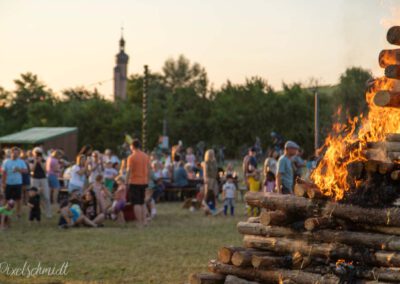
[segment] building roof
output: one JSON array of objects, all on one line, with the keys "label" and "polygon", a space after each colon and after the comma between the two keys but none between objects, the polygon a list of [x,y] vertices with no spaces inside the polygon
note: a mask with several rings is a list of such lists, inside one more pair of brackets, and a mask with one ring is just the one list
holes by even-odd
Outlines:
[{"label": "building roof", "polygon": [[34,144],[41,143],[60,136],[78,131],[77,127],[35,127],[15,133],[1,137],[0,138],[0,143],[5,143],[10,144],[8,143],[23,144]]}]

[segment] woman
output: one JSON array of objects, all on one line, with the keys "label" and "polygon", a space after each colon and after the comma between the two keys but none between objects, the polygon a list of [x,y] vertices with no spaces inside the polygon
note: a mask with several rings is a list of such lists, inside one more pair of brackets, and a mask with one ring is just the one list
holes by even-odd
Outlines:
[{"label": "woman", "polygon": [[83,202],[82,209],[85,216],[94,223],[98,225],[98,226],[102,224],[105,218],[105,214],[101,212],[97,201],[95,192],[93,190],[90,190],[86,191],[83,198]]},{"label": "woman", "polygon": [[47,218],[52,218],[51,205],[51,201],[50,190],[48,180],[46,176],[46,165],[41,148],[37,147],[33,149],[33,156],[34,158],[30,164],[31,175],[32,179],[32,186],[37,188],[40,194],[43,198]]},{"label": "woman", "polygon": [[47,174],[48,184],[50,188],[50,200],[53,201],[54,199],[53,197],[54,193],[60,189],[59,174],[60,176],[60,168],[59,159],[61,155],[60,155],[59,151],[55,150],[53,150],[50,155],[46,161],[46,170]]},{"label": "woman", "polygon": [[87,169],[85,166],[85,161],[86,159],[84,155],[78,155],[76,160],[76,164],[71,168],[70,173],[70,179],[68,189],[69,193],[73,193],[71,192],[76,191],[81,195],[83,192],[86,177]]},{"label": "woman", "polygon": [[103,163],[102,163],[99,151],[93,151],[91,157],[91,159],[87,161],[87,165],[86,166],[88,170],[89,178],[89,182],[90,184],[93,183],[98,175],[103,174]]},{"label": "woman", "polygon": [[208,191],[212,190],[213,192],[214,190],[214,196],[217,198],[219,192],[219,188],[217,180],[218,172],[218,167],[217,162],[215,156],[214,150],[210,149],[206,151],[204,161],[202,164],[203,173],[205,190],[205,195],[207,196]]}]

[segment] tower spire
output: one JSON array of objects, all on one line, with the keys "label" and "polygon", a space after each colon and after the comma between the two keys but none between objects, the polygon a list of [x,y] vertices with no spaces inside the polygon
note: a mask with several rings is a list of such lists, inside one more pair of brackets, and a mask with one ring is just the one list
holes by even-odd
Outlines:
[{"label": "tower spire", "polygon": [[122,25],[121,27],[121,38],[119,42],[120,50],[120,51],[124,51],[125,43],[125,41],[123,37],[123,33],[124,29]]}]

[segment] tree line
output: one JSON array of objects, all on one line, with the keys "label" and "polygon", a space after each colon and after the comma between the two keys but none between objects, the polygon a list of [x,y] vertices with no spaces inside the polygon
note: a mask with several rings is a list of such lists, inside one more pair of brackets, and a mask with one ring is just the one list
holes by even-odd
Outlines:
[{"label": "tree line", "polygon": [[[271,143],[271,132],[275,131],[287,139],[296,141],[309,153],[313,153],[314,113],[314,88],[297,83],[289,84],[282,83],[282,90],[276,91],[263,78],[257,77],[248,78],[243,84],[235,84],[228,81],[217,89],[210,86],[206,70],[199,63],[192,63],[182,55],[175,59],[168,59],[160,72],[150,72],[148,92],[148,145],[150,149],[156,147],[166,121],[167,133],[172,144],[181,139],[185,145],[194,145],[203,140],[208,147],[225,147],[227,156],[237,157],[259,137],[264,148]],[[79,146],[89,144],[98,149],[111,148],[115,150],[122,144],[125,134],[141,137],[141,129],[143,82],[143,74],[132,74],[128,79],[127,101],[109,101],[96,91],[92,91],[81,87],[65,89],[60,94],[56,94],[33,73],[23,73],[14,82],[16,88],[12,91],[0,87],[0,135],[4,135],[32,127],[43,126],[76,126],[79,130]],[[370,72],[361,68],[353,67],[348,69],[340,76],[338,85],[331,87],[317,88],[320,99],[320,127],[322,138],[329,132],[335,110],[342,105],[349,115],[354,116],[366,110],[364,95],[366,82],[371,76]]]}]

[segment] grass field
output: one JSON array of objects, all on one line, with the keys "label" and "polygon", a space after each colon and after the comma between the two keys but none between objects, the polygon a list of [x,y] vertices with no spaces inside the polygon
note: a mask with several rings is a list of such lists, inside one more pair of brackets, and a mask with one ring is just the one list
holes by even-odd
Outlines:
[{"label": "grass field", "polygon": [[[30,228],[26,210],[21,220],[15,220],[10,229],[0,232],[0,283],[158,283],[185,283],[189,274],[195,272],[206,271],[208,260],[215,257],[219,247],[226,244],[240,245],[241,238],[236,229],[237,221],[245,219],[243,202],[237,202],[236,217],[219,216],[215,217],[205,217],[202,212],[190,212],[181,208],[181,203],[162,203],[158,205],[158,215],[146,229],[138,229],[130,223],[124,226],[108,221],[103,228],[85,228],[59,229],[56,225],[59,216],[55,216],[50,220],[44,220],[40,226],[32,225]],[[42,267],[60,265],[68,260],[69,265],[66,276],[43,276],[32,278],[5,275],[5,262],[14,267],[22,267],[25,262],[35,267],[40,260]]]}]

